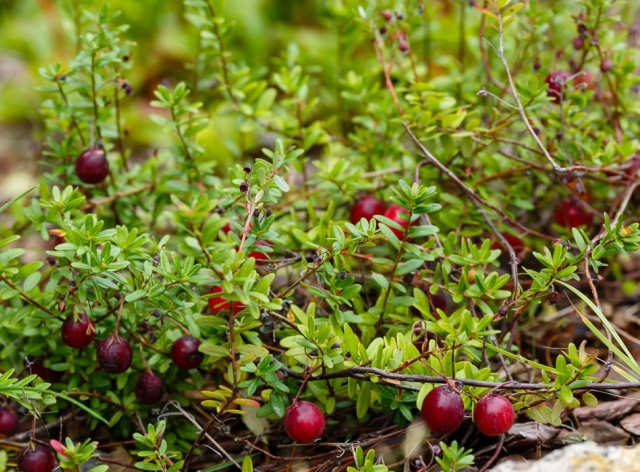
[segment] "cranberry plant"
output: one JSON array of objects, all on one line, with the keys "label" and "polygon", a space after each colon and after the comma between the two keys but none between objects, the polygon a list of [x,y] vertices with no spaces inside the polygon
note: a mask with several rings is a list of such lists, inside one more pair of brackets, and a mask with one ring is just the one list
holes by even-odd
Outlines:
[{"label": "cranberry plant", "polygon": [[[8,456],[12,466],[36,447],[56,451],[59,464],[72,471],[91,461],[117,464],[98,446],[121,440],[131,451],[130,465],[143,470],[274,470],[282,460],[320,467],[327,462],[354,470],[388,470],[405,463],[413,470],[457,470],[494,461],[498,455],[474,452],[480,441],[471,428],[500,441],[519,417],[560,426],[574,407],[597,404],[600,391],[638,387],[640,367],[603,301],[607,296],[622,304],[638,287],[631,266],[640,245],[639,225],[633,221],[640,164],[636,108],[638,51],[625,46],[633,5],[609,0],[543,3],[502,0],[457,3],[336,0],[323,3],[317,23],[337,37],[337,52],[319,63],[297,43],[284,44],[267,63],[251,64],[221,0],[184,0],[184,31],[194,39],[178,73],[154,88],[151,98],[136,90],[136,57],[145,53],[129,39],[130,30],[110,8],[73,10],[77,54],[63,63],[42,67],[43,176],[37,190],[6,204],[0,246],[0,393],[10,409],[20,403],[31,418],[32,438]],[[375,449],[391,438],[408,436],[421,412],[425,424],[416,446],[398,456],[376,457]],[[584,334],[555,349],[534,336],[555,321],[557,330],[580,323]],[[91,437],[76,437],[63,420],[80,413]],[[21,248],[22,235],[39,240],[36,250]],[[322,67],[339,71],[332,80]]]}]

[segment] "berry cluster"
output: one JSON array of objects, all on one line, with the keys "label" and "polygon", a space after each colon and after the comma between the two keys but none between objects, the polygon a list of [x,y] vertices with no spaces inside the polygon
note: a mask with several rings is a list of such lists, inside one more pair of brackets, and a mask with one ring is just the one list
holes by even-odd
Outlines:
[{"label": "berry cluster", "polygon": [[[464,402],[459,392],[447,385],[443,385],[431,390],[424,399],[421,409],[422,418],[433,433],[450,434],[457,430],[464,420]],[[481,433],[488,436],[499,436],[507,432],[515,422],[515,413],[512,405],[506,397],[500,395],[488,394],[483,397],[477,402],[473,414],[473,422]]]}]

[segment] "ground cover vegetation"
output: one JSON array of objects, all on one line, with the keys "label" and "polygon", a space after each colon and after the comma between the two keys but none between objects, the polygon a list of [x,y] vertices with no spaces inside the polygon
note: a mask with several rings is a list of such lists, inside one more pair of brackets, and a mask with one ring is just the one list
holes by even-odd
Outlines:
[{"label": "ground cover vegetation", "polygon": [[[170,5],[76,0],[40,3],[59,57],[37,65],[37,106],[28,113],[38,148],[38,185],[5,202],[0,213],[0,466],[24,471],[137,469],[142,470],[350,470],[485,470],[503,455],[520,451],[508,441],[511,428],[533,423],[558,429],[579,428],[574,409],[625,396],[640,385],[637,324],[639,209],[638,31],[634,1],[388,1],[246,2],[254,16],[220,0],[187,0]],[[9,2],[0,18],[8,26],[29,2]],[[19,27],[7,28],[5,45],[20,51]],[[12,117],[5,102],[0,114],[6,120]]]}]

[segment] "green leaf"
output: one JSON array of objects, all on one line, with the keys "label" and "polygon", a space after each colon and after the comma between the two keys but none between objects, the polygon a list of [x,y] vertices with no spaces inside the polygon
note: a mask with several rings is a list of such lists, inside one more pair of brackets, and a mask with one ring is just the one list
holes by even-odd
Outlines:
[{"label": "green leaf", "polygon": [[6,203],[4,205],[0,206],[0,213],[1,213],[10,206],[12,205],[21,199],[36,188],[38,186],[34,186],[32,187],[21,194],[13,198]]}]

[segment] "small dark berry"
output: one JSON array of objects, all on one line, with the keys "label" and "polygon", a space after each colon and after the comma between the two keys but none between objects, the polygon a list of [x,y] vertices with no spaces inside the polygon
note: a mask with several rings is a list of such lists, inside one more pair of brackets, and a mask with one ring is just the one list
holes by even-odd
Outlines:
[{"label": "small dark berry", "polygon": [[312,442],[319,438],[323,433],[325,428],[325,419],[323,414],[319,407],[312,403],[307,401],[297,401],[287,408],[284,419],[284,425],[287,435],[294,441],[304,443]]},{"label": "small dark berry", "polygon": [[[384,216],[390,219],[400,225],[405,230],[409,224],[407,217],[409,213],[408,210],[396,204],[394,204],[385,211]],[[404,235],[404,231],[399,229],[394,228],[390,228],[393,233],[401,240]]]},{"label": "small dark berry", "polygon": [[601,72],[606,73],[610,71],[613,67],[613,64],[611,60],[607,58],[608,59],[603,59],[600,65],[600,68]]},{"label": "small dark berry", "polygon": [[593,215],[584,209],[577,200],[572,199],[561,201],[556,207],[554,216],[556,223],[562,226],[570,228],[582,226],[591,227],[593,223]]},{"label": "small dark berry", "polygon": [[545,80],[547,84],[547,95],[551,97],[553,102],[558,103],[564,98],[564,94],[563,90],[567,81],[571,75],[568,71],[559,70],[561,71],[555,71],[550,73]]},{"label": "small dark berry", "polygon": [[191,336],[182,336],[173,343],[171,350],[171,356],[173,361],[178,368],[187,370],[195,368],[199,366],[204,358],[203,354],[198,351],[198,348],[200,344],[199,340]]},{"label": "small dark berry", "polygon": [[437,433],[449,434],[457,430],[461,424],[464,418],[464,404],[461,395],[449,386],[444,385],[431,390],[424,399],[421,409],[421,413],[424,420],[427,425],[432,432]]},{"label": "small dark berry", "polygon": [[364,195],[358,199],[351,209],[350,220],[351,224],[356,224],[363,218],[370,220],[376,215],[383,215],[386,209],[386,204],[372,195]]},{"label": "small dark berry", "polygon": [[68,316],[63,323],[62,328],[62,340],[68,345],[76,349],[80,349],[89,345],[93,340],[95,336],[95,328],[92,321],[85,313],[76,318],[73,314]]},{"label": "small dark berry", "polygon": [[106,178],[108,174],[108,161],[104,151],[100,149],[89,149],[80,154],[76,160],[75,165],[75,170],[78,177],[83,182],[91,184],[95,184],[103,182]]},{"label": "small dark berry", "polygon": [[97,350],[97,359],[100,366],[106,372],[115,374],[123,372],[127,370],[131,364],[133,355],[131,346],[127,340],[116,335],[112,335],[99,342]]},{"label": "small dark berry", "polygon": [[[215,297],[208,298],[208,304],[209,308],[213,314],[218,314],[223,311],[231,309],[234,315],[238,313],[246,308],[245,305],[239,302],[231,302],[223,295]],[[223,293],[223,287],[215,286],[211,288],[209,293],[212,294]],[[250,257],[255,257],[255,253],[254,255]]]},{"label": "small dark berry", "polygon": [[572,43],[575,50],[581,50],[584,46],[584,42],[582,38],[583,37],[577,36],[573,38]]},{"label": "small dark berry", "polygon": [[148,404],[152,404],[160,401],[164,394],[164,387],[160,376],[149,369],[148,369],[139,375],[136,383],[135,392],[136,397],[141,403]]},{"label": "small dark berry", "polygon": [[473,420],[476,426],[484,435],[491,436],[499,436],[507,432],[515,422],[515,413],[511,402],[503,396],[499,395],[487,395],[478,401],[473,414]]},{"label": "small dark berry", "polygon": [[18,470],[22,472],[52,472],[55,466],[55,460],[52,452],[47,448],[38,444],[31,444],[23,450],[18,459]]},{"label": "small dark berry", "polygon": [[0,434],[3,434],[9,436],[13,435],[18,429],[19,421],[18,416],[14,410],[9,408],[0,408]]},{"label": "small dark berry", "polygon": [[249,184],[245,181],[244,181],[240,184],[239,189],[242,193],[246,193],[247,192],[249,188]]}]

